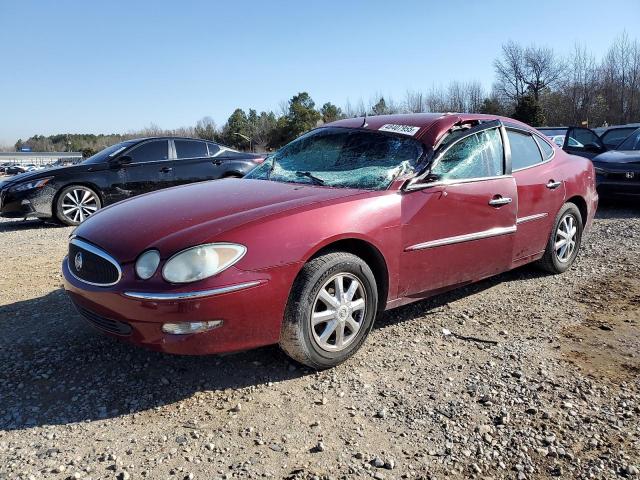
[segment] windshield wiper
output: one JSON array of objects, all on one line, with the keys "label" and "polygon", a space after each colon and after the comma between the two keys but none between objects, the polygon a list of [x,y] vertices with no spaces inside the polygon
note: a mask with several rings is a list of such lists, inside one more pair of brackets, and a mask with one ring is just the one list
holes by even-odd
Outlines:
[{"label": "windshield wiper", "polygon": [[321,185],[325,185],[326,182],[322,179],[316,176],[307,171],[296,171],[295,173],[297,176],[306,177],[312,180],[314,184]]}]

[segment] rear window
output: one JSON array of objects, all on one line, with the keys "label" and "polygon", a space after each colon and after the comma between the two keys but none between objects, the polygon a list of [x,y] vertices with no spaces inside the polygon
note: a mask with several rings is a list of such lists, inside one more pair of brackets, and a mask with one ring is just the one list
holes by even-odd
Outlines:
[{"label": "rear window", "polygon": [[208,155],[207,147],[205,142],[185,140],[174,140],[176,151],[177,159],[196,158],[207,157]]}]

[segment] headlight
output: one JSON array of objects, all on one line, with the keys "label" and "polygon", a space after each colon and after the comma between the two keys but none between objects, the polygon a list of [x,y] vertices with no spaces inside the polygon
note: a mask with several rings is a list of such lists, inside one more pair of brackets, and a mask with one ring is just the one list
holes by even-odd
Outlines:
[{"label": "headlight", "polygon": [[594,167],[594,170],[596,174],[604,174],[607,172],[603,169],[598,167]]},{"label": "headlight", "polygon": [[54,177],[49,177],[47,178],[39,179],[18,184],[10,188],[11,191],[24,191],[33,189],[40,188],[47,184]]},{"label": "headlight", "polygon": [[144,280],[151,278],[154,274],[159,264],[160,260],[160,253],[156,250],[149,250],[140,255],[137,260],[135,266],[135,270],[138,277]]},{"label": "headlight", "polygon": [[162,273],[165,280],[172,283],[187,283],[197,281],[214,275],[221,272],[234,264],[242,258],[246,252],[246,247],[238,244],[220,243],[212,243],[193,247],[182,251],[170,258],[165,264]]}]

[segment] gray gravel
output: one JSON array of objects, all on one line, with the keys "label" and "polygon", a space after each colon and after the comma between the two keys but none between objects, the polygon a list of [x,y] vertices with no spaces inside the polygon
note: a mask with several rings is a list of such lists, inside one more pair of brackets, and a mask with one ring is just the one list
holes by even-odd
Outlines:
[{"label": "gray gravel", "polygon": [[[528,266],[472,286],[385,314],[358,355],[336,369],[315,373],[292,363],[275,347],[220,357],[178,357],[151,352],[115,342],[96,333],[75,313],[61,288],[60,265],[71,229],[41,224],[36,221],[0,221],[0,437],[0,478],[91,479],[340,478],[640,478],[640,369],[638,328],[640,324],[640,206],[603,205],[575,268],[562,276],[547,276]],[[464,340],[459,335],[497,341],[497,345]]]}]

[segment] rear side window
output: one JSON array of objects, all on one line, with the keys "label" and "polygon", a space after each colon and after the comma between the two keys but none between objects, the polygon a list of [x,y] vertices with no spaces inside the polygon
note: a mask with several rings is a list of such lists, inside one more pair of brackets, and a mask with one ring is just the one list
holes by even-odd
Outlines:
[{"label": "rear side window", "polygon": [[220,149],[221,150],[219,145],[212,143],[208,143],[207,146],[208,146],[209,156],[212,157],[216,156],[220,153]]},{"label": "rear side window", "polygon": [[156,140],[147,142],[133,149],[128,155],[131,156],[134,163],[142,163],[155,161],[168,160],[168,140]]},{"label": "rear side window", "polygon": [[208,155],[207,146],[205,142],[185,140],[174,140],[174,144],[176,149],[176,154],[178,159],[195,158],[207,157]]},{"label": "rear side window", "polygon": [[514,171],[532,166],[542,162],[542,157],[539,149],[532,135],[518,132],[511,130],[507,130],[507,136],[509,141],[511,152],[512,170]]},{"label": "rear side window", "polygon": [[534,137],[540,147],[541,150],[546,161],[547,160],[549,159],[553,156],[554,152],[553,148],[545,141],[541,138],[536,136],[537,137]]},{"label": "rear side window", "polygon": [[498,129],[492,129],[478,132],[457,142],[449,148],[437,162],[431,170],[431,174],[435,174],[442,180],[481,178],[498,176],[504,174],[503,161],[503,146]]}]

